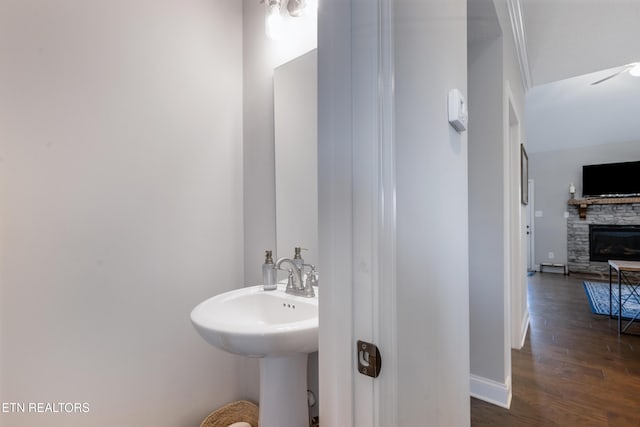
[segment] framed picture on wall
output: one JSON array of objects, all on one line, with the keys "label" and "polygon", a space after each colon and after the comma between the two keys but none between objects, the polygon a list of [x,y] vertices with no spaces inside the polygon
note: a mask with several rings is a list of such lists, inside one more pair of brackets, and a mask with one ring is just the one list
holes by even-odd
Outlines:
[{"label": "framed picture on wall", "polygon": [[523,144],[521,144],[521,203],[524,205],[528,205],[528,199],[529,201],[528,192],[528,156],[525,149]]}]

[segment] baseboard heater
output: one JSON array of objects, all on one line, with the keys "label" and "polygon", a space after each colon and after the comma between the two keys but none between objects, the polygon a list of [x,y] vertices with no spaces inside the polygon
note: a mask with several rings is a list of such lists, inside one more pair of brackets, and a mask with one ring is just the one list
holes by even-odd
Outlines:
[{"label": "baseboard heater", "polygon": [[542,262],[544,263],[540,263],[540,273],[543,273],[544,267],[560,268],[564,269],[563,270],[564,275],[569,275],[569,273],[568,268],[566,264],[556,263],[546,263]]}]

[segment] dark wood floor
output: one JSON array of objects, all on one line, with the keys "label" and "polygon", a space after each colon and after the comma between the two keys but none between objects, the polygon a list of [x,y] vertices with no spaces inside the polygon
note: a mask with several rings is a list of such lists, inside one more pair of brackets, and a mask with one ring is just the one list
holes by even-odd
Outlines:
[{"label": "dark wood floor", "polygon": [[594,315],[590,311],[582,284],[583,279],[548,273],[537,273],[529,278],[528,289],[531,324],[523,350],[512,350],[513,397],[510,410],[503,409],[476,399],[471,400],[471,419],[473,427],[486,426],[640,426],[640,336],[623,335],[618,338],[616,321],[605,316]]}]

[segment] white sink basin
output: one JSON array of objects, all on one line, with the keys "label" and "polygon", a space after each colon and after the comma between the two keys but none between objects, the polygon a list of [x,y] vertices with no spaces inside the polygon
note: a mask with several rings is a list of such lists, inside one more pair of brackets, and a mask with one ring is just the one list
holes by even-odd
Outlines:
[{"label": "white sink basin", "polygon": [[208,299],[194,308],[191,314],[191,319],[197,331],[208,343],[227,352],[255,357],[280,356],[318,351],[318,297],[308,298],[285,294],[285,284],[279,284],[277,290],[264,291],[260,285],[230,291]]},{"label": "white sink basin", "polygon": [[307,353],[318,351],[318,296],[307,298],[285,294],[285,284],[280,284],[276,290],[264,291],[260,285],[230,291],[208,299],[196,306],[191,313],[191,320],[199,334],[211,345],[231,353],[260,358],[260,427],[297,427],[308,425],[307,384]]}]

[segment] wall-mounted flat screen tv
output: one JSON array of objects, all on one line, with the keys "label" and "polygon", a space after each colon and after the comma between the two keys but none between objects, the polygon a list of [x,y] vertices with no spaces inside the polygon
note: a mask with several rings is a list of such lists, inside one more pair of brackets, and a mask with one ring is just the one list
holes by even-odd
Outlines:
[{"label": "wall-mounted flat screen tv", "polygon": [[634,162],[610,163],[606,164],[588,165],[583,165],[583,197],[616,197],[640,195],[640,161],[632,161]]}]

